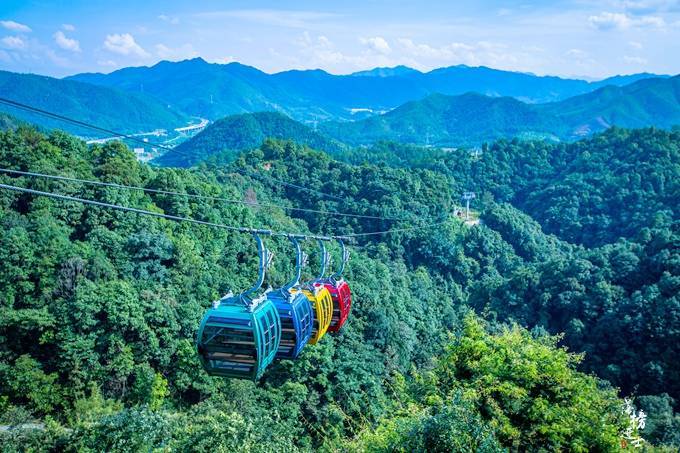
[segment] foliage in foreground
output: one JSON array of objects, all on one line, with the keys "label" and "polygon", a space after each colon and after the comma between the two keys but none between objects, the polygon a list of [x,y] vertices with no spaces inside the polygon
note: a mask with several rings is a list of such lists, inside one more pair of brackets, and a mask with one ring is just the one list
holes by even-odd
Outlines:
[{"label": "foliage in foreground", "polygon": [[[556,346],[557,337],[533,337],[530,332],[517,326],[492,334],[475,315],[467,314],[461,334],[453,340],[430,370],[416,372],[407,380],[398,372],[386,383],[392,392],[387,415],[375,426],[356,420],[352,422],[359,429],[354,439],[339,437],[339,432],[324,432],[322,449],[364,452],[403,451],[457,452],[536,451],[559,451],[592,452],[619,451],[621,444],[621,434],[627,425],[622,402],[613,390],[596,379],[575,370],[580,357]],[[284,387],[288,411],[253,414],[218,396],[184,411],[141,405],[124,410],[102,397],[95,388],[87,399],[81,401],[73,415],[72,431],[68,431],[53,423],[29,436],[9,438],[9,446],[21,440],[26,446],[39,441],[45,446],[62,447],[69,451],[209,451],[282,451],[307,450],[309,446],[296,444],[294,427],[301,414],[292,403],[301,401],[304,390],[293,382]]]},{"label": "foliage in foreground", "polygon": [[498,334],[488,334],[479,319],[470,314],[465,320],[462,334],[449,345],[432,370],[418,373],[413,381],[397,394],[399,402],[393,415],[382,421],[376,430],[366,430],[349,446],[356,451],[497,451],[504,448],[510,451],[574,451],[578,452],[617,451],[620,445],[620,435],[626,425],[622,404],[615,391],[593,377],[575,370],[580,357],[556,346],[558,337],[533,337],[530,332],[517,326],[502,329]]}]

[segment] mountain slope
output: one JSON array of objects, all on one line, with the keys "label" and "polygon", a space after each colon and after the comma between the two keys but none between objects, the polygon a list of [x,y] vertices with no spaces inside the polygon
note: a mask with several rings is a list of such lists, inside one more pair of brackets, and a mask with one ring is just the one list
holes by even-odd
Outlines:
[{"label": "mountain slope", "polygon": [[135,67],[125,68],[106,75],[98,73],[82,74],[68,78],[103,86],[112,87],[134,93],[147,93],[193,115],[214,119],[232,113],[241,113],[260,110],[271,110],[275,108],[268,100],[266,95],[253,88],[251,83],[264,88],[262,79],[265,74],[253,68],[237,64],[221,65],[211,65],[200,58],[174,63],[163,61],[151,67]]},{"label": "mountain slope", "polygon": [[623,87],[608,86],[585,95],[578,96],[556,103],[543,106],[544,112],[555,116],[571,127],[571,134],[577,136],[606,129],[611,125],[634,128],[649,126],[667,128],[680,123],[680,75],[671,78],[645,79]]},{"label": "mountain slope", "polygon": [[354,122],[332,122],[320,124],[320,130],[349,144],[364,145],[383,140],[390,140],[404,143],[427,144],[446,146],[473,145],[503,137],[572,139],[606,129],[611,126],[632,127],[654,126],[667,128],[680,123],[680,76],[669,78],[645,79],[624,87],[607,86],[590,93],[553,103],[539,104],[529,104],[510,97],[489,97],[474,93],[457,96],[433,95],[421,100],[405,104],[386,114]]},{"label": "mountain slope", "polygon": [[[81,82],[27,74],[22,74],[0,71],[0,96],[6,98],[48,111],[57,113],[102,127],[129,133],[148,131],[158,128],[171,128],[183,124],[183,115],[160,102],[147,96],[129,93]],[[92,137],[93,131],[22,111],[12,107],[0,105],[0,110],[19,118],[46,127],[53,127]]]},{"label": "mountain slope", "polygon": [[26,123],[16,118],[11,115],[4,113],[0,113],[0,131],[15,130],[19,127],[27,125]]},{"label": "mountain slope", "polygon": [[424,73],[404,67],[382,68],[346,75],[333,75],[321,70],[294,70],[271,74],[237,63],[211,64],[200,58],[178,62],[162,62],[150,67],[125,68],[108,74],[76,74],[69,79],[117,88],[132,92],[148,93],[190,114],[214,120],[230,114],[270,110],[280,111],[299,121],[323,121],[337,119],[352,120],[357,109],[378,112],[392,109],[406,102],[417,100],[434,93],[457,95],[472,91],[492,96],[511,96],[531,103],[554,101],[589,92],[605,84],[624,84],[644,75],[618,77],[592,83],[582,80],[561,78],[498,70],[484,67],[452,66]]},{"label": "mountain slope", "polygon": [[320,129],[332,137],[342,137],[346,142],[356,145],[362,145],[383,140],[388,140],[406,143],[433,144],[459,144],[476,143],[501,137],[545,133],[558,128],[551,120],[544,118],[536,107],[509,97],[494,98],[474,93],[469,93],[459,96],[432,95],[420,101],[410,102],[388,113],[356,122],[342,123],[338,122],[321,124]]},{"label": "mountain slope", "polygon": [[189,166],[212,155],[226,150],[237,151],[255,148],[260,145],[266,138],[291,139],[298,143],[303,144],[332,153],[342,149],[342,144],[316,132],[307,126],[293,120],[280,113],[274,112],[258,112],[260,113],[233,115],[224,118],[213,123],[200,133],[154,161],[163,166]]}]

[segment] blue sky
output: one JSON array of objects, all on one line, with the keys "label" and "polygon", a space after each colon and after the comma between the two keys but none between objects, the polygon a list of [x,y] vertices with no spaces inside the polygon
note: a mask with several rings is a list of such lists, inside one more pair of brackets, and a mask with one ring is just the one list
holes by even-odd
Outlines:
[{"label": "blue sky", "polygon": [[380,66],[403,64],[422,70],[460,64],[565,76],[601,77],[646,71],[669,74],[680,74],[680,0],[655,0],[491,1],[461,2],[437,0],[405,1],[399,0],[287,1],[127,1],[29,1],[1,0],[0,5],[0,69],[60,76],[88,71],[107,72],[126,66],[150,65],[162,60],[178,60],[200,56],[211,62],[237,61],[271,72],[286,70],[319,68],[338,74]]}]

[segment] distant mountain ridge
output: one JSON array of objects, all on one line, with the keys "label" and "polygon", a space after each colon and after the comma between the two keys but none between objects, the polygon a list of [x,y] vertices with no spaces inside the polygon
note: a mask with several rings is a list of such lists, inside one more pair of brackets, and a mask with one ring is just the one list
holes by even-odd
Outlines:
[{"label": "distant mountain ridge", "polygon": [[353,76],[374,77],[388,77],[399,76],[407,74],[418,73],[422,73],[418,70],[402,65],[393,67],[379,67],[369,70],[355,72],[349,75]]},{"label": "distant mountain ridge", "polygon": [[530,103],[551,102],[586,93],[610,84],[625,84],[651,75],[645,74],[616,77],[595,82],[498,70],[485,67],[451,66],[423,73],[408,67],[377,68],[348,75],[333,75],[321,70],[294,70],[268,74],[255,68],[237,63],[211,64],[200,58],[176,62],[162,61],[150,67],[125,68],[108,74],[94,73],[77,74],[66,79],[121,89],[130,92],[142,92],[153,96],[189,115],[204,117],[213,120],[232,114],[271,110],[282,112],[294,119],[305,122],[353,119],[356,111],[386,111],[410,101],[421,99],[431,94],[457,95],[472,91],[491,96],[510,96]]}]

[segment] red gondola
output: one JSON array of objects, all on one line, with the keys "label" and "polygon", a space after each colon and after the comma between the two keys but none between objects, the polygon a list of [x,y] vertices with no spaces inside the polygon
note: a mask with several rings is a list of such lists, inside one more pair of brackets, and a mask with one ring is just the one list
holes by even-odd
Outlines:
[{"label": "red gondola", "polygon": [[324,285],[330,293],[333,301],[333,311],[330,325],[328,329],[329,332],[338,332],[347,320],[351,307],[352,298],[349,284],[342,278],[342,274],[349,259],[349,252],[343,243],[342,239],[338,239],[341,249],[342,255],[340,267],[334,274],[327,278],[323,279]]}]

